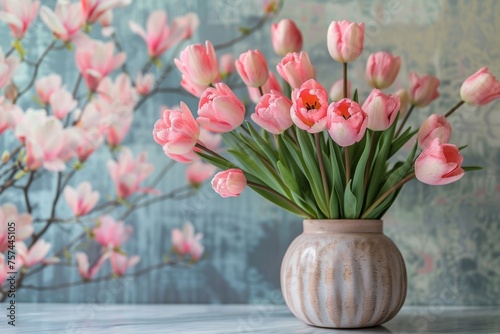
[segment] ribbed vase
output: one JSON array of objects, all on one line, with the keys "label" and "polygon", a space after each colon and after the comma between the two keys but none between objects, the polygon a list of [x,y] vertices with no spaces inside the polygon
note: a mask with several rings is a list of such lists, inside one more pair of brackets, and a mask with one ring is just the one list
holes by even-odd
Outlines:
[{"label": "ribbed vase", "polygon": [[406,298],[407,284],[406,267],[402,256],[396,245],[383,232],[383,222],[379,220],[304,220],[304,231],[290,245],[283,260],[281,270],[281,287],[286,303],[295,316],[309,325],[332,328],[358,328],[375,326],[385,323],[394,317],[401,308]]}]

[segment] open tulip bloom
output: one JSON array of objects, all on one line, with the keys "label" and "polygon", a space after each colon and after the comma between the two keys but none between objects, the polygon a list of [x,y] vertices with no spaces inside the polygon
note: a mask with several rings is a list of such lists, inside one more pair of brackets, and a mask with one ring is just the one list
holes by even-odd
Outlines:
[{"label": "open tulip bloom", "polygon": [[[242,72],[243,62],[252,54],[258,55],[259,61],[247,62],[251,73],[267,73],[267,65],[260,52],[256,50],[246,52],[235,62],[242,80],[251,89],[257,85],[260,93],[254,112],[249,116],[256,124],[242,121],[245,111],[239,98],[223,82],[207,88],[199,103],[197,123],[222,134],[232,158],[227,158],[207,147],[193,135],[190,144],[193,152],[222,170],[212,181],[213,189],[223,197],[237,197],[248,186],[271,202],[301,217],[312,219],[380,219],[394,202],[404,184],[415,178],[428,185],[444,185],[459,180],[467,172],[481,167],[462,167],[463,158],[458,147],[450,142],[451,128],[446,119],[465,103],[476,105],[486,103],[498,97],[500,92],[497,79],[484,68],[465,81],[460,102],[447,112],[429,117],[420,130],[404,126],[415,108],[424,108],[439,96],[438,88],[440,81],[433,76],[410,73],[408,95],[404,89],[389,95],[376,88],[387,88],[393,83],[399,72],[400,58],[387,53],[378,53],[371,56],[367,71],[367,83],[375,88],[365,101],[359,101],[357,90],[351,96],[347,73],[348,63],[356,60],[363,48],[364,25],[342,21],[331,25],[327,35],[327,45],[333,59],[340,62],[344,74],[337,89],[343,96],[332,101],[323,85],[314,79],[314,71],[305,51],[286,54],[276,68],[285,81],[284,86],[270,91],[263,89],[266,84],[264,77],[250,81],[246,70]],[[189,132],[197,132],[193,128],[193,119],[178,123],[163,129],[174,138]],[[414,144],[406,159],[398,161],[399,151]],[[198,69],[204,64],[190,64]],[[300,57],[308,61],[298,62]]]}]

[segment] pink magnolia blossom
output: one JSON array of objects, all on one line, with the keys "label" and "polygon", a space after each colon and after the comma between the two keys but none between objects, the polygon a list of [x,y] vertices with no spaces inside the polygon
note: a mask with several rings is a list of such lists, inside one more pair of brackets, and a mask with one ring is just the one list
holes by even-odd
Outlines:
[{"label": "pink magnolia blossom", "polygon": [[437,99],[440,95],[437,89],[439,88],[440,82],[436,77],[429,75],[425,75],[420,77],[415,73],[411,71],[410,78],[411,88],[409,94],[409,99],[411,104],[421,108],[426,106],[430,104],[433,100]]},{"label": "pink magnolia blossom", "polygon": [[159,57],[171,47],[184,39],[189,38],[197,27],[199,23],[197,15],[193,13],[190,13],[173,21],[172,25],[169,28],[167,20],[167,13],[164,11],[155,11],[148,18],[146,30],[145,30],[133,21],[129,22],[130,29],[144,40],[148,49],[148,53],[150,57],[155,58]]},{"label": "pink magnolia blossom", "polygon": [[174,60],[176,65],[179,70],[186,78],[188,80],[198,85],[208,85],[219,81],[219,72],[218,63],[214,48],[210,42],[206,41],[205,45],[199,44],[193,44],[188,46],[181,52],[179,57]]},{"label": "pink magnolia blossom", "polygon": [[[329,95],[330,99],[334,101],[335,102],[340,100],[344,98],[344,92],[343,79],[340,79],[333,84],[330,90]],[[348,79],[347,84],[347,96],[348,98],[352,96],[352,86],[350,81]]]},{"label": "pink magnolia blossom", "polygon": [[394,94],[386,95],[378,89],[373,89],[368,97],[363,104],[362,109],[368,116],[368,128],[374,131],[383,131],[389,128],[394,122],[400,109],[400,103],[399,96]]},{"label": "pink magnolia blossom", "polygon": [[399,118],[404,117],[406,114],[408,110],[409,102],[409,98],[408,91],[405,89],[400,89],[394,93],[396,94],[394,95],[398,95],[400,100],[400,105]]},{"label": "pink magnolia blossom", "polygon": [[48,117],[45,110],[40,110],[28,109],[16,123],[15,128],[15,134],[17,138],[21,143],[26,144],[26,137],[30,136],[34,131],[38,125],[42,124],[47,122]]},{"label": "pink magnolia blossom", "polygon": [[62,77],[56,74],[52,74],[45,77],[40,78],[35,84],[35,88],[37,93],[40,100],[43,104],[49,104],[51,96],[57,91],[61,89],[62,85]]},{"label": "pink magnolia blossom", "polygon": [[105,262],[110,255],[110,252],[106,252],[100,256],[94,266],[90,267],[88,257],[86,253],[80,252],[75,253],[75,258],[79,272],[81,276],[84,280],[91,280],[96,274]]},{"label": "pink magnolia blossom", "polygon": [[88,182],[81,182],[76,189],[70,186],[66,186],[64,190],[64,197],[68,205],[72,209],[74,216],[79,216],[84,215],[88,213],[94,208],[98,201],[100,196],[98,191],[92,191],[92,185]]},{"label": "pink magnolia blossom", "polygon": [[206,163],[200,160],[198,160],[188,166],[185,171],[187,180],[191,184],[196,187],[201,185],[204,182],[213,176],[218,168],[208,163]]},{"label": "pink magnolia blossom", "polygon": [[2,49],[0,47],[0,89],[1,89],[8,85],[13,77],[17,68],[19,64],[19,60],[18,58],[14,56],[9,56],[6,59]]},{"label": "pink magnolia blossom", "polygon": [[[85,107],[84,111],[78,110],[75,113],[75,117],[78,121],[76,126],[79,131],[79,139],[76,151],[79,161],[83,162],[87,160],[91,154],[101,146],[104,141],[104,138],[110,127],[108,123],[110,121],[110,117],[106,116],[106,112],[100,110],[98,106],[100,104],[98,100],[94,100]],[[114,125],[116,128],[116,122]]]},{"label": "pink magnolia blossom", "polygon": [[366,69],[366,79],[369,85],[374,88],[382,89],[387,88],[392,85],[396,78],[399,72],[401,63],[401,58],[397,56],[393,56],[391,53],[381,51],[371,54],[368,58]]},{"label": "pink magnolia blossom", "polygon": [[126,136],[129,132],[133,121],[133,109],[121,106],[110,113],[108,112],[106,119],[107,123],[106,128],[106,139],[108,143],[111,147],[118,147],[122,143]]},{"label": "pink magnolia blossom", "polygon": [[9,223],[14,222],[15,224],[15,231],[16,241],[20,241],[24,240],[28,238],[33,234],[34,230],[32,223],[32,216],[26,213],[22,214],[18,213],[17,208],[12,204],[8,203],[0,206],[0,253],[5,252],[8,248],[8,241]]},{"label": "pink magnolia blossom", "polygon": [[95,91],[101,81],[110,73],[122,66],[126,59],[126,54],[122,52],[114,56],[115,46],[113,42],[104,43],[104,42],[89,39],[88,41],[78,46],[75,54],[76,64],[79,71],[82,75],[89,89]]},{"label": "pink magnolia blossom", "polygon": [[277,23],[271,24],[271,35],[273,48],[276,54],[283,56],[290,52],[298,52],[302,49],[302,45],[303,41],[301,32],[298,28],[293,20],[289,19],[283,19]]},{"label": "pink magnolia blossom", "polygon": [[146,152],[140,153],[135,160],[129,148],[123,148],[119,156],[118,161],[110,160],[107,165],[110,174],[115,186],[117,193],[120,198],[128,198],[133,194],[140,191],[144,191],[146,189],[140,188],[141,184],[154,170],[154,165],[147,162],[147,156]]},{"label": "pink magnolia blossom", "polygon": [[8,271],[8,266],[5,260],[5,258],[4,254],[0,253],[0,285],[1,287],[6,280],[8,275],[9,274],[7,274],[9,270]]},{"label": "pink magnolia blossom", "polygon": [[351,62],[357,59],[363,50],[364,34],[365,26],[364,28],[364,23],[357,24],[349,21],[344,20],[342,21],[332,21],[328,28],[327,37],[327,44],[330,55],[335,60],[339,62],[346,63]]},{"label": "pink magnolia blossom", "polygon": [[103,101],[114,106],[111,108],[124,107],[132,109],[137,104],[139,97],[137,92],[132,85],[131,79],[128,75],[124,73],[120,73],[116,78],[114,82],[109,77],[105,77],[99,84],[97,88],[96,92]]},{"label": "pink magnolia blossom", "polygon": [[316,75],[315,69],[312,65],[308,56],[307,52],[303,51],[299,53],[296,52],[287,54],[276,67],[278,72],[283,79],[289,83],[292,89],[299,88],[302,84],[310,79],[315,79]]},{"label": "pink magnolia blossom", "polygon": [[234,168],[223,171],[216,174],[211,183],[214,190],[220,195],[224,198],[229,197],[236,197],[240,195],[247,185],[247,180],[243,172],[239,169]]},{"label": "pink magnolia blossom", "polygon": [[5,22],[8,24],[12,34],[17,39],[22,39],[25,35],[28,29],[37,16],[40,5],[40,1],[24,0],[1,0],[0,3],[2,10],[0,13],[0,20]]},{"label": "pink magnolia blossom", "polygon": [[75,109],[78,105],[78,101],[74,99],[72,94],[64,87],[59,89],[52,94],[51,94],[49,102],[53,113],[55,117],[59,119],[63,119],[67,114]]},{"label": "pink magnolia blossom", "polygon": [[[198,143],[211,150],[217,152],[220,148],[222,137],[219,133],[212,133],[204,128],[200,128],[200,134],[198,139]],[[167,154],[170,158],[178,162],[183,163],[191,163],[197,161],[201,159],[195,152],[202,152],[201,150],[195,147],[193,150],[185,154],[180,155],[172,154]]]},{"label": "pink magnolia blossom", "polygon": [[207,88],[202,95],[199,102],[197,122],[206,129],[213,132],[222,133],[229,132],[240,126],[243,123],[245,115],[245,106],[233,92],[225,83],[217,83],[214,88]]},{"label": "pink magnolia blossom", "polygon": [[268,78],[268,69],[267,62],[264,56],[260,50],[250,50],[241,54],[235,62],[236,69],[245,84],[250,87],[260,87],[264,85]]},{"label": "pink magnolia blossom", "polygon": [[425,184],[434,185],[445,185],[456,181],[462,178],[464,174],[464,171],[461,167],[463,159],[458,149],[455,145],[446,143],[441,143],[438,137],[436,138],[426,146],[415,162],[415,174],[417,179]]},{"label": "pink magnolia blossom", "polygon": [[108,216],[100,217],[97,227],[93,228],[92,232],[96,241],[103,247],[107,249],[112,249],[121,247],[130,237],[133,233],[133,227],[125,224],[121,221],[115,221],[112,217]]},{"label": "pink magnolia blossom", "polygon": [[440,143],[448,143],[450,139],[452,130],[450,125],[444,116],[440,116],[433,114],[426,119],[422,124],[419,130],[418,135],[418,142],[420,147],[424,148],[431,143],[434,139],[438,138]]},{"label": "pink magnolia blossom", "polygon": [[82,34],[81,29],[85,23],[85,17],[80,4],[63,1],[59,1],[56,6],[55,11],[53,11],[49,8],[43,5],[40,12],[40,17],[47,27],[53,32],[54,36],[65,42],[69,42],[81,38]]},{"label": "pink magnolia blossom", "polygon": [[156,143],[162,146],[165,153],[170,154],[185,154],[192,151],[198,140],[200,129],[187,105],[183,102],[181,102],[181,108],[177,110],[165,110],[163,113],[162,118],[155,123],[153,131],[153,137]]},{"label": "pink magnolia blossom", "polygon": [[96,127],[93,127],[88,129],[84,129],[78,128],[79,132],[80,130],[78,145],[76,149],[76,154],[80,162],[85,162],[104,142],[103,132]]},{"label": "pink magnolia blossom", "polygon": [[291,109],[291,117],[296,126],[311,133],[317,133],[322,131],[326,128],[328,103],[328,95],[326,89],[319,83],[312,78],[301,85],[300,88],[294,89],[292,93],[292,99],[293,105]]},{"label": "pink magnolia blossom", "polygon": [[292,101],[287,98],[279,92],[272,90],[271,92],[264,95],[257,104],[255,108],[255,112],[251,116],[253,121],[267,131],[274,134],[279,134],[291,127],[293,123],[290,113],[290,109],[292,106]]},{"label": "pink magnolia blossom", "polygon": [[9,101],[5,101],[3,97],[0,97],[0,136],[4,132],[9,129],[14,129],[19,121],[23,118],[23,112],[21,108],[16,105],[12,105]]},{"label": "pink magnolia blossom", "polygon": [[139,94],[144,96],[149,94],[151,91],[153,87],[155,82],[155,78],[153,74],[149,73],[145,74],[138,72],[135,81],[136,89]]},{"label": "pink magnolia blossom", "polygon": [[110,261],[112,269],[113,274],[117,275],[118,276],[122,276],[126,273],[128,269],[134,267],[140,261],[140,257],[136,255],[129,258],[127,256],[114,252],[113,252],[111,256]]},{"label": "pink magnolia blossom", "polygon": [[[281,93],[281,87],[275,75],[270,71],[269,70],[269,75],[267,80],[265,84],[261,87],[264,94],[266,94],[272,91],[273,90]],[[248,93],[250,100],[254,103],[258,103],[261,98],[261,94],[259,88],[253,87],[247,87]]]},{"label": "pink magnolia blossom", "polygon": [[120,7],[124,7],[129,5],[133,0],[80,0],[82,8],[87,23],[94,23],[101,19],[101,17],[111,10]]},{"label": "pink magnolia blossom", "polygon": [[465,80],[461,87],[460,91],[461,99],[465,102],[469,104],[478,106],[487,104],[494,100],[500,98],[500,82],[489,71],[488,67],[483,67],[474,74]]},{"label": "pink magnolia blossom", "polygon": [[220,73],[222,78],[225,78],[229,76],[234,73],[236,69],[235,64],[234,56],[230,53],[227,53],[222,55],[219,59],[220,69]]},{"label": "pink magnolia blossom", "polygon": [[356,102],[347,99],[343,99],[328,106],[328,131],[332,139],[339,145],[343,147],[351,146],[362,139],[366,131],[368,119],[367,115]]},{"label": "pink magnolia blossom", "polygon": [[194,228],[191,223],[185,223],[182,230],[178,229],[173,229],[171,233],[172,242],[174,250],[180,255],[183,256],[189,255],[196,261],[200,259],[204,251],[204,247],[201,243],[201,241],[203,234],[199,233],[195,234]]},{"label": "pink magnolia blossom", "polygon": [[41,239],[28,249],[24,242],[17,242],[16,245],[17,257],[17,261],[16,265],[18,269],[23,266],[28,268],[33,266],[43,261],[47,255],[51,247],[51,244]]}]

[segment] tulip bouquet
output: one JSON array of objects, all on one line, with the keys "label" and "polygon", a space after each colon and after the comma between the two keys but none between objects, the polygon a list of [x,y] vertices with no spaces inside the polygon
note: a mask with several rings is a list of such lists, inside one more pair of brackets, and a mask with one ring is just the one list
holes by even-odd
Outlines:
[{"label": "tulip bouquet", "polygon": [[[0,193],[3,199],[0,208],[0,300],[5,300],[11,287],[6,281],[14,272],[16,291],[25,288],[40,290],[56,289],[126,276],[135,277],[166,266],[189,265],[201,259],[204,251],[200,234],[196,234],[191,223],[172,231],[172,252],[159,263],[128,274],[129,270],[138,263],[140,257],[127,255],[124,246],[133,234],[133,227],[124,222],[135,210],[168,200],[180,200],[194,195],[201,184],[215,173],[215,167],[202,163],[196,156],[186,157],[183,162],[191,162],[186,169],[187,184],[163,193],[157,188],[176,162],[169,162],[148,185],[144,185],[153,172],[155,166],[148,162],[146,152],[135,154],[122,144],[131,127],[135,113],[150,98],[158,93],[171,94],[182,93],[181,88],[162,86],[174,67],[171,55],[190,38],[198,27],[198,16],[191,12],[167,22],[167,12],[157,11],[148,16],[147,29],[132,21],[129,29],[143,39],[147,47],[148,60],[134,77],[117,33],[112,26],[113,10],[129,5],[132,0],[82,0],[78,2],[61,1],[53,8],[41,6],[39,0],[1,0],[0,5],[0,20],[8,24],[13,37],[12,46],[5,54],[0,47],[0,137],[5,148],[0,163]],[[105,199],[83,175],[77,183],[75,176],[88,169],[89,161],[97,150],[109,151],[107,170],[115,188],[114,194]],[[39,77],[48,55],[65,51],[73,59],[78,75],[71,90],[60,75],[55,73]],[[46,268],[58,265],[80,272],[81,279],[71,282],[45,286],[30,285],[29,281]],[[54,36],[44,51],[36,59],[30,48],[30,32],[38,22]],[[266,11],[258,23],[219,47],[229,47],[262,27],[272,12]],[[55,226],[66,232],[67,238],[61,248],[55,250],[49,239]],[[219,135],[204,131],[199,134],[206,146],[216,149],[221,139]],[[50,195],[37,203],[34,199],[40,183]],[[112,273],[98,276],[98,272],[109,259]],[[16,75],[24,67],[31,75],[27,81]],[[199,84],[184,80],[181,86],[199,90]],[[213,70],[215,76],[225,76],[224,68]],[[22,106],[32,105],[35,100],[37,107],[23,110]],[[100,25],[101,39],[95,32]],[[162,58],[166,58],[167,64],[162,64]],[[114,79],[110,75],[119,72]],[[14,203],[6,203],[6,197]]]},{"label": "tulip bouquet", "polygon": [[[411,72],[409,90],[402,89],[392,94],[383,92],[391,86],[399,72],[401,59],[386,52],[378,52],[369,56],[366,68],[366,81],[374,90],[361,102],[356,90],[352,95],[348,78],[348,64],[359,57],[363,49],[364,25],[346,21],[332,22],[328,29],[326,42],[329,55],[343,67],[343,78],[334,84],[329,94],[323,85],[316,80],[316,71],[302,47],[302,34],[293,21],[286,19],[272,25],[271,32],[273,50],[283,58],[275,68],[284,81],[282,88],[273,73],[269,71],[266,59],[260,50],[250,50],[240,55],[235,62],[235,67],[256,106],[250,117],[256,125],[245,120],[245,105],[213,70],[217,60],[210,43],[187,46],[175,63],[186,79],[205,87],[197,92],[200,97],[196,120],[183,102],[180,109],[167,109],[156,123],[153,132],[154,138],[168,156],[196,154],[223,170],[212,179],[213,189],[223,197],[236,197],[248,186],[271,202],[301,217],[312,219],[379,219],[390,208],[404,184],[415,178],[428,185],[445,185],[461,179],[466,172],[480,167],[462,167],[461,149],[450,142],[451,128],[447,120],[462,104],[483,105],[500,97],[500,84],[485,67],[464,81],[460,93],[461,100],[447,113],[432,115],[416,130],[404,126],[414,109],[426,107],[439,96],[438,89],[440,81],[431,75],[420,76]],[[204,129],[223,134],[233,159],[228,159],[219,152],[210,149],[199,135]],[[414,145],[405,159],[398,161],[400,150],[409,143]]]}]

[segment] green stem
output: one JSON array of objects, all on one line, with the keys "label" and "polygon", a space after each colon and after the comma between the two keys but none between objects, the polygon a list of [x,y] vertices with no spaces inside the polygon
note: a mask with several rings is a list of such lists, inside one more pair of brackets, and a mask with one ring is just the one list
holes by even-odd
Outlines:
[{"label": "green stem", "polygon": [[259,86],[258,88],[261,96],[265,95],[264,94],[262,86]]},{"label": "green stem", "polygon": [[367,163],[365,167],[364,184],[364,189],[366,192],[367,184],[368,186],[368,181],[370,174],[371,166],[374,155],[379,132],[368,130],[372,132],[370,148],[370,152],[368,158]]},{"label": "green stem", "polygon": [[194,146],[212,155],[213,156],[223,160],[230,163],[228,160],[217,153],[198,143]]},{"label": "green stem", "polygon": [[344,98],[347,98],[348,96],[348,86],[347,75],[348,63],[343,63],[343,94]]},{"label": "green stem", "polygon": [[404,126],[409,118],[415,107],[415,105],[411,105],[411,106],[405,117],[399,127],[394,136],[394,138],[398,137],[398,136],[402,130],[403,130]]},{"label": "green stem", "polygon": [[327,178],[324,166],[324,162],[321,149],[320,141],[320,137],[319,133],[315,133],[314,135],[316,150],[318,158],[319,167],[322,179],[323,186],[325,199],[326,199],[326,203],[329,203],[330,199],[329,198],[329,194],[330,194],[328,185]]},{"label": "green stem", "polygon": [[461,100],[462,101],[460,101],[451,109],[446,113],[444,117],[447,118],[454,113],[457,109],[461,107],[465,102]]}]

